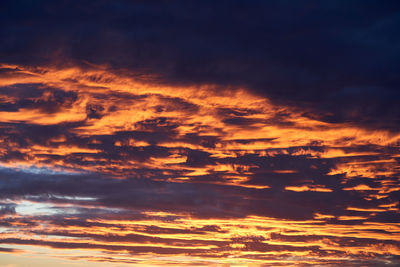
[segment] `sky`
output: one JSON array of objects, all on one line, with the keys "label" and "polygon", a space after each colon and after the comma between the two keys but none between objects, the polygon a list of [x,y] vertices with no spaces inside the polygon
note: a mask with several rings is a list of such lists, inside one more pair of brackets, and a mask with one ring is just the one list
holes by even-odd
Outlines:
[{"label": "sky", "polygon": [[152,266],[400,266],[400,34],[400,1],[343,0],[329,1],[174,1],[43,1],[0,1],[0,215],[0,267],[97,266],[101,267]]}]

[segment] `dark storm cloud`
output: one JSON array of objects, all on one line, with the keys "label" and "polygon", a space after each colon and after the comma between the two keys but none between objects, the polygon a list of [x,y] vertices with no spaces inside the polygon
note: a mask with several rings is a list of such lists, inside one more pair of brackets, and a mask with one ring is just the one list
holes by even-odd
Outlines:
[{"label": "dark storm cloud", "polygon": [[[166,118],[161,117],[155,120],[145,120],[138,123],[139,131],[123,131],[108,135],[79,136],[74,129],[83,123],[69,123],[54,125],[39,125],[23,123],[3,123],[0,132],[1,137],[11,145],[1,157],[5,162],[23,158],[39,157],[41,163],[46,163],[65,168],[57,162],[62,159],[63,164],[77,170],[88,166],[101,167],[97,174],[67,175],[52,176],[52,170],[44,168],[21,170],[17,172],[1,170],[0,174],[2,179],[0,189],[3,198],[23,198],[30,195],[40,196],[41,201],[60,202],[55,198],[44,197],[50,195],[96,197],[96,203],[109,207],[145,210],[159,210],[175,212],[191,212],[198,216],[207,217],[222,216],[243,217],[251,214],[298,220],[313,218],[316,212],[337,216],[348,215],[360,215],[359,211],[346,211],[347,207],[371,208],[396,202],[399,191],[394,190],[379,199],[364,199],[375,190],[380,190],[383,184],[392,181],[395,185],[398,179],[396,175],[375,178],[357,177],[344,181],[345,174],[330,175],[330,171],[339,163],[358,162],[365,162],[373,166],[373,162],[386,158],[380,155],[337,158],[321,158],[308,155],[293,155],[298,151],[306,149],[311,152],[322,152],[329,148],[321,146],[286,147],[287,155],[263,156],[251,153],[221,158],[213,157],[210,153],[200,150],[175,147],[170,148],[156,145],[163,141],[181,141],[212,147],[214,142],[220,142],[217,137],[190,135],[179,137],[175,134],[176,125]],[[226,171],[216,171],[191,177],[190,183],[177,183],[159,182],[174,178],[184,176],[191,172],[190,168],[201,168],[222,165],[236,166],[235,171],[240,174],[245,173],[248,178],[242,185],[267,186],[271,188],[263,190],[208,184],[203,183],[225,182],[230,173]],[[127,166],[122,165],[128,160],[141,163],[150,161],[152,157],[167,157],[178,152],[187,158],[176,169]],[[50,148],[57,148],[60,144],[73,145],[84,148],[96,149],[96,153],[71,153],[66,155],[48,154],[40,152],[32,154],[19,152],[19,149],[39,145],[43,145]],[[329,189],[333,192],[296,192],[284,190],[288,186],[314,186],[314,185]],[[386,222],[396,222],[398,214],[389,212],[369,217],[369,221]],[[126,145],[130,138],[146,141],[155,145],[138,147]],[[125,180],[114,180],[100,172],[124,176]],[[342,189],[356,187],[361,185],[368,186],[370,190],[359,191]],[[57,142],[52,140],[64,135],[65,140]],[[12,212],[12,206],[5,206],[4,212]],[[245,145],[253,140],[243,140],[236,141]],[[260,141],[273,142],[273,139],[254,139]],[[364,147],[358,147],[359,151],[371,151]],[[240,166],[251,166],[247,171]],[[114,146],[117,141],[121,142],[121,146]],[[369,216],[371,212],[366,212],[361,215]],[[271,149],[271,151],[278,151],[283,149]],[[344,223],[339,221],[331,221],[335,223]],[[279,172],[286,169],[290,172]],[[34,172],[42,173],[35,176]],[[371,147],[372,152],[377,147]],[[122,166],[116,167],[116,162]],[[381,148],[384,153],[387,149]]]},{"label": "dark storm cloud", "polygon": [[[38,174],[16,171],[0,170],[0,193],[3,199],[25,199],[39,202],[66,203],[77,205],[99,205],[110,208],[145,211],[189,212],[194,216],[207,218],[232,217],[244,217],[250,215],[267,216],[295,220],[313,219],[315,213],[331,214],[335,216],[350,215],[361,215],[360,212],[345,210],[347,206],[354,206],[364,208],[373,208],[380,204],[390,203],[387,199],[375,200],[363,200],[364,193],[356,191],[342,191],[338,190],[329,193],[321,192],[300,192],[250,189],[238,187],[196,183],[178,183],[160,182],[143,179],[130,178],[121,180],[108,178],[99,174],[89,174],[71,175],[46,173],[45,170]],[[398,214],[394,212],[386,212],[371,217],[371,221],[392,222],[398,221]],[[57,196],[82,197],[90,197],[94,200],[74,200],[62,198]],[[89,216],[96,216],[96,212],[84,209],[81,211]],[[6,212],[12,212],[13,205],[7,204]],[[369,216],[371,212],[365,212],[361,214]],[[156,178],[163,178],[160,172]]]},{"label": "dark storm cloud", "polygon": [[[29,196],[38,196],[37,201],[47,201],[51,195],[92,197],[98,199],[94,202],[108,207],[145,210],[180,212],[190,212],[194,215],[203,217],[246,216],[250,213],[259,214],[269,213],[273,215],[293,218],[302,213],[301,219],[313,214],[301,212],[291,213],[286,211],[276,215],[273,211],[280,209],[276,206],[289,208],[289,204],[274,201],[278,200],[271,196],[267,202],[259,193],[260,200],[249,201],[240,199],[242,194],[251,194],[251,190],[203,184],[183,184],[154,182],[147,180],[116,180],[103,178],[97,175],[87,175],[81,176],[61,175],[29,174],[21,172],[11,173],[2,171],[1,176],[1,194],[4,198],[17,199]],[[248,208],[256,203],[257,208]],[[276,197],[281,198],[280,194]]]},{"label": "dark storm cloud", "polygon": [[9,147],[7,152],[13,151],[13,149],[24,148],[34,145],[44,145],[55,146],[58,144],[50,141],[53,139],[65,135],[73,139],[74,135],[68,132],[72,129],[83,124],[79,123],[64,123],[53,125],[43,125],[24,123],[6,123],[0,122],[0,135],[5,142]]},{"label": "dark storm cloud", "polygon": [[40,111],[47,113],[55,113],[63,107],[69,107],[79,98],[75,92],[67,92],[63,90],[55,88],[49,88],[48,86],[41,84],[15,84],[11,86],[0,87],[0,96],[9,98],[8,101],[0,102],[0,111],[16,112],[23,108],[28,109],[37,109]]},{"label": "dark storm cloud", "polygon": [[[33,66],[48,64],[81,63],[109,64],[113,70],[127,68],[135,72],[155,75],[161,83],[195,84],[212,83],[225,86],[245,86],[259,94],[267,96],[277,103],[300,107],[306,116],[329,122],[350,122],[368,127],[398,130],[400,123],[398,63],[400,58],[399,41],[397,30],[400,25],[400,7],[398,1],[337,1],[333,2],[295,1],[155,1],[146,2],[142,1],[84,1],[79,3],[46,1],[2,1],[1,35],[0,50],[2,61]],[[89,117],[100,116],[89,112]],[[246,122],[231,121],[242,124]]]}]

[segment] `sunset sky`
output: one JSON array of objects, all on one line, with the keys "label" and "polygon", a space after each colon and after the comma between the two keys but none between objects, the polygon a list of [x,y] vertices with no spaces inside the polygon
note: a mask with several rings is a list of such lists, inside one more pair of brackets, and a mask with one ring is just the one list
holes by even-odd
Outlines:
[{"label": "sunset sky", "polygon": [[75,267],[174,266],[400,266],[400,1],[341,0],[331,1],[217,1],[102,1],[38,1],[2,0],[0,7],[0,267]]}]

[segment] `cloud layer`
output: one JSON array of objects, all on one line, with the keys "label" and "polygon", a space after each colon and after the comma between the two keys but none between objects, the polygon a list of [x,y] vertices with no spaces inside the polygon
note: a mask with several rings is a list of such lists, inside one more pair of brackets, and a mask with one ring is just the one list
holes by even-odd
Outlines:
[{"label": "cloud layer", "polygon": [[55,3],[51,1],[6,1],[2,4],[8,12],[1,18],[3,40],[0,45],[3,61],[14,64],[40,65],[45,64],[81,64],[85,62],[109,66],[114,70],[128,69],[143,77],[153,76],[161,83],[192,85],[203,84],[217,84],[223,87],[242,86],[282,104],[298,107],[308,116],[326,122],[349,122],[371,128],[380,128],[398,131],[400,111],[397,104],[400,97],[398,92],[399,82],[397,73],[399,57],[397,31],[400,21],[398,1],[386,1],[385,6],[378,1],[363,1],[338,1],[334,3],[318,3],[311,1],[277,1],[265,3],[265,1],[217,1],[202,1],[198,3],[183,1],[164,1],[156,2],[120,1],[116,4],[105,1],[78,3]]},{"label": "cloud layer", "polygon": [[400,148],[397,63],[399,55],[396,31],[400,18],[397,3],[389,1],[385,6],[373,1],[324,3],[306,2],[224,2],[170,2],[100,1],[75,4],[40,1],[4,1],[2,5],[8,10],[1,18],[0,65],[0,255],[35,257],[44,254],[64,262],[70,260],[87,263],[152,265],[175,264],[179,266],[237,264],[300,266],[316,265],[387,266],[400,264],[399,206]]}]

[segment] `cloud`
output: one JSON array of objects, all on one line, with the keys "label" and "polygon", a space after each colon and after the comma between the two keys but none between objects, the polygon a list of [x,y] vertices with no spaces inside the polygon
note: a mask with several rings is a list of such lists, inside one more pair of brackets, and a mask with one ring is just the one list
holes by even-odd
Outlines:
[{"label": "cloud", "polygon": [[3,5],[7,11],[1,18],[0,69],[0,243],[13,248],[0,248],[1,253],[14,253],[18,248],[47,247],[50,251],[61,250],[64,258],[110,263],[164,264],[173,262],[177,265],[251,264],[354,265],[395,265],[399,263],[399,133],[398,82],[396,70],[399,55],[397,49],[398,4],[391,0],[383,6],[374,1],[356,1],[339,3],[238,1],[202,2],[172,1],[155,3],[138,1],[63,3],[48,1],[4,1]]},{"label": "cloud", "polygon": [[2,22],[2,35],[8,37],[3,39],[0,48],[3,60],[9,63],[39,66],[46,64],[64,64],[89,62],[94,64],[109,65],[112,71],[126,68],[142,77],[147,75],[155,78],[157,82],[171,84],[216,84],[226,88],[241,86],[267,97],[276,103],[301,108],[305,115],[322,121],[336,123],[350,123],[369,128],[379,128],[397,131],[399,127],[397,102],[399,98],[396,68],[399,54],[396,48],[399,40],[394,37],[399,24],[398,5],[394,0],[383,6],[375,1],[330,4],[309,2],[305,4],[280,2],[268,3],[257,1],[250,3],[244,1],[212,3],[205,1],[198,3],[189,3],[178,1],[171,3],[145,3],[125,1],[117,3],[56,4],[50,1],[40,1],[34,4],[21,1],[3,4],[8,11]]}]

